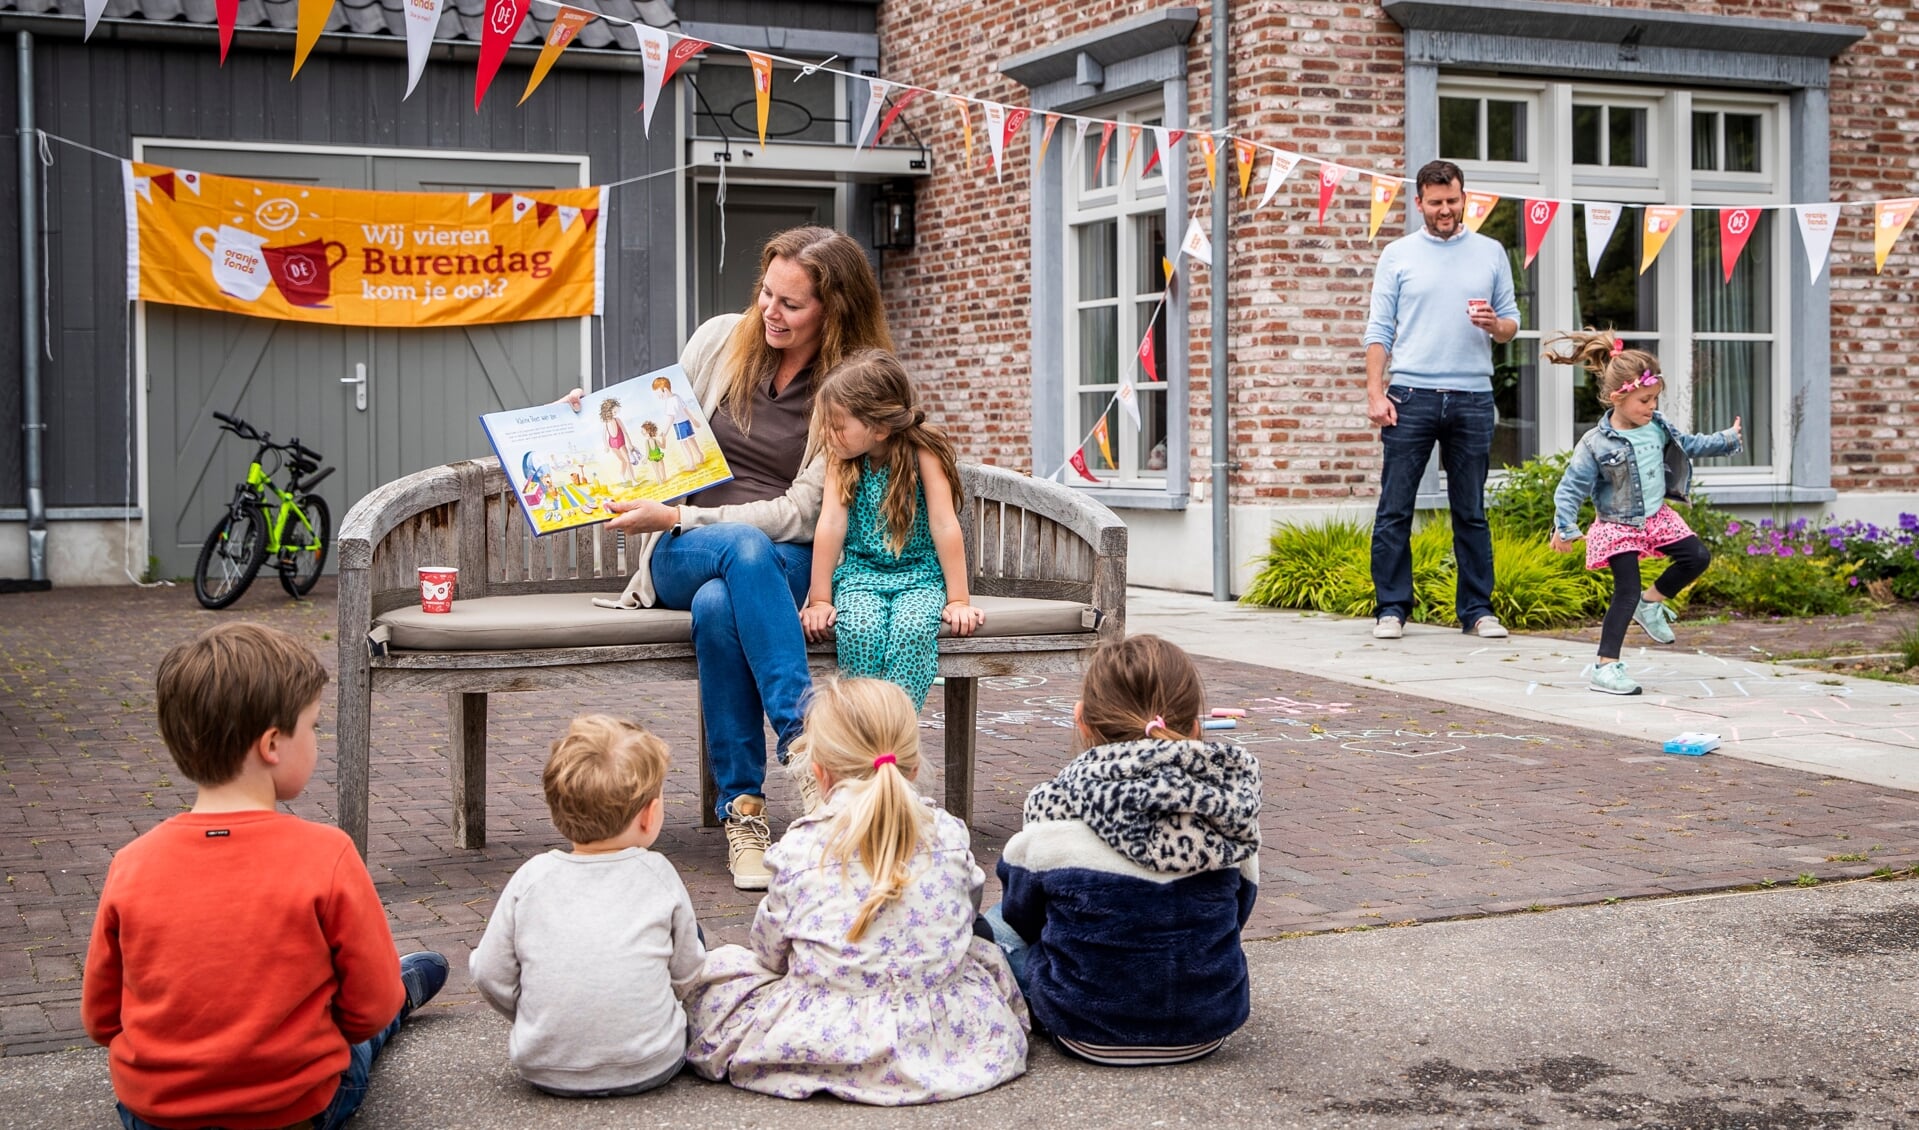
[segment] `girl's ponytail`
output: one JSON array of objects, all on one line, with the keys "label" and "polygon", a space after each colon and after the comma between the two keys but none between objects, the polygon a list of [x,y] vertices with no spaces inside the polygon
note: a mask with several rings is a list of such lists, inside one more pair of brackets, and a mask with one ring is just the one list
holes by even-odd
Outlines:
[{"label": "girl's ponytail", "polygon": [[840,836],[854,847],[859,860],[872,877],[872,890],[862,903],[846,937],[849,942],[860,941],[872,920],[888,902],[899,898],[911,876],[908,864],[918,848],[921,832],[920,817],[925,807],[889,752],[875,759],[880,763],[849,804]]}]

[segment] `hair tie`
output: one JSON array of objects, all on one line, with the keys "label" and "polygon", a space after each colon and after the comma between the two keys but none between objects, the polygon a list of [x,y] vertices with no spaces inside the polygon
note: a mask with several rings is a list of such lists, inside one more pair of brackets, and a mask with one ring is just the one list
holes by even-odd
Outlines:
[{"label": "hair tie", "polygon": [[1610,355],[1615,358],[1625,351],[1625,344],[1622,338],[1614,338],[1611,344]]},{"label": "hair tie", "polygon": [[883,765],[890,764],[897,766],[897,759],[894,753],[889,751],[876,756],[873,760],[873,768],[876,770]]},{"label": "hair tie", "polygon": [[1157,727],[1163,730],[1169,729],[1162,715],[1155,715],[1151,720],[1147,722],[1144,728],[1144,735],[1151,738],[1153,728]]},{"label": "hair tie", "polygon": [[913,412],[912,421],[912,426],[918,426],[923,424],[927,418],[927,414],[924,408],[915,408]]}]

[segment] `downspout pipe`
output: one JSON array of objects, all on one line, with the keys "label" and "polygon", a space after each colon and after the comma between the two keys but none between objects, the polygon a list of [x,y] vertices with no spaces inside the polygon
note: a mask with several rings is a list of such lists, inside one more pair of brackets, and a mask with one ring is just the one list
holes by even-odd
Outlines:
[{"label": "downspout pipe", "polygon": [[38,187],[35,174],[39,167],[34,108],[34,41],[31,32],[16,32],[18,140],[20,285],[22,413],[24,480],[27,517],[29,583],[35,587],[47,587],[47,523],[43,474],[43,437],[45,428],[41,405],[42,310]]},{"label": "downspout pipe", "polygon": [[[1213,598],[1217,601],[1231,601],[1232,566],[1230,520],[1231,453],[1227,366],[1227,309],[1229,268],[1227,215],[1231,194],[1216,188],[1212,195],[1212,266],[1209,273],[1211,326],[1210,377],[1212,432],[1212,530]],[[1214,130],[1223,129],[1228,121],[1227,67],[1228,61],[1227,0],[1213,0],[1210,21],[1212,87],[1210,125]]]}]

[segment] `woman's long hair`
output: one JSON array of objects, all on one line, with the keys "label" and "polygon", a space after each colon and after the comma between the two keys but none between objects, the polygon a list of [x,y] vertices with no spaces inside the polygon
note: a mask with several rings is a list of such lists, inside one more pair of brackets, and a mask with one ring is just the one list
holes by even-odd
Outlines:
[{"label": "woman's long hair", "polygon": [[723,346],[720,404],[744,434],[749,431],[755,390],[776,374],[783,352],[767,346],[759,302],[767,270],[776,258],[788,260],[804,270],[822,307],[816,373],[830,370],[849,352],[866,348],[893,349],[877,281],[864,249],[851,237],[831,228],[804,225],[774,234],[763,247],[752,299]]},{"label": "woman's long hair", "polygon": [[911,784],[921,765],[917,714],[904,690],[889,682],[872,678],[826,679],[816,684],[806,712],[804,733],[793,745],[793,772],[806,772],[817,763],[833,777],[836,792],[848,788],[855,793],[835,815],[828,836],[827,856],[844,866],[857,861],[872,878],[872,886],[845,938],[857,943],[886,904],[899,898],[912,877],[909,865],[929,827],[932,813]]},{"label": "woman's long hair", "polygon": [[[902,550],[914,524],[921,481],[919,462],[920,451],[931,452],[947,478],[956,514],[964,506],[954,445],[943,430],[929,423],[912,381],[892,352],[876,349],[853,352],[827,374],[816,391],[807,462],[823,447],[834,410],[889,435],[883,445],[866,457],[890,472],[881,508],[886,527],[885,545],[896,557]],[[829,461],[828,482],[849,509],[856,494],[861,471],[857,463],[833,459]]]}]

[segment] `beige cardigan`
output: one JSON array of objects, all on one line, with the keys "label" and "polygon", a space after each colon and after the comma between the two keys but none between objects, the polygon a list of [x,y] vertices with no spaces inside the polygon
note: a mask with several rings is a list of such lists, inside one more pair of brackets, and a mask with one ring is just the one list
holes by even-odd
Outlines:
[{"label": "beige cardigan", "polygon": [[[821,510],[826,461],[822,454],[803,467],[785,494],[763,500],[712,507],[680,504],[681,525],[685,528],[731,522],[748,524],[764,531],[773,542],[810,542]],[[679,358],[705,414],[710,419],[719,407],[725,383],[718,379],[725,342],[742,315],[729,313],[707,320],[694,333]],[[637,568],[618,600],[596,599],[598,606],[626,608],[652,607],[658,601],[651,575],[650,559],[662,533],[651,532],[638,536]]]}]

